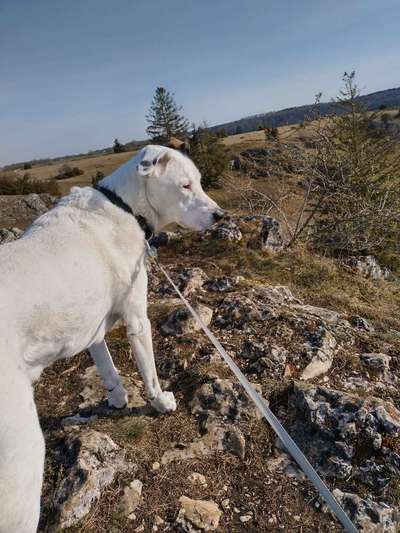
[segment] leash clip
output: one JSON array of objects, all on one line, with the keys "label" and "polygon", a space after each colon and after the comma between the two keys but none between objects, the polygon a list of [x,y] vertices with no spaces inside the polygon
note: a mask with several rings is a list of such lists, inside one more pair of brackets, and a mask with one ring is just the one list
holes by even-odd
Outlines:
[{"label": "leash clip", "polygon": [[152,260],[156,260],[158,255],[157,250],[155,247],[150,245],[148,241],[149,240],[145,240],[146,244],[146,250],[148,259]]}]

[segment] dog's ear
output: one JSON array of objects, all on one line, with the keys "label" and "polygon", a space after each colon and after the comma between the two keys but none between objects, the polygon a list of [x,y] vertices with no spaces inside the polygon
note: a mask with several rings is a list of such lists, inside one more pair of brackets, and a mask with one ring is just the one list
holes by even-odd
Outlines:
[{"label": "dog's ear", "polygon": [[165,170],[170,159],[168,152],[165,152],[160,154],[151,160],[143,159],[139,164],[137,168],[139,175],[151,177],[152,176],[160,176]]}]

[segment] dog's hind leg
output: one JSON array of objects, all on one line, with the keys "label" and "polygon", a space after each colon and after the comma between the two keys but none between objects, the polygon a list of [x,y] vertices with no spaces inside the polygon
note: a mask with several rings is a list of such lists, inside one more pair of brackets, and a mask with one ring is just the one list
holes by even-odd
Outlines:
[{"label": "dog's hind leg", "polygon": [[45,445],[34,402],[32,386],[21,369],[14,367],[13,361],[8,363],[5,368],[1,364],[0,387],[2,397],[0,407],[0,533],[36,533],[40,512],[40,503],[43,475]]},{"label": "dog's hind leg", "polygon": [[104,340],[99,343],[92,345],[89,349],[90,354],[94,361],[105,386],[107,390],[107,395],[108,403],[111,407],[120,408],[124,408],[127,404],[128,399],[127,394],[124,388],[117,370],[113,362],[112,357],[105,341]]}]

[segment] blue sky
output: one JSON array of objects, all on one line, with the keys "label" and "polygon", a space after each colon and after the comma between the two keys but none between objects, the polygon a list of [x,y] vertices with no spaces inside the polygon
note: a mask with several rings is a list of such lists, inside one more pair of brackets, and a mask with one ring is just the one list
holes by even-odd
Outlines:
[{"label": "blue sky", "polygon": [[16,161],[81,152],[110,145],[115,136],[124,142],[145,137],[145,118],[155,87],[161,85],[174,92],[187,117],[197,123],[205,120],[211,125],[253,114],[312,102],[315,93],[322,91],[325,101],[336,94],[343,71],[356,69],[359,86],[366,92],[400,86],[400,4],[399,0],[207,0],[69,0],[65,2],[50,0],[0,0],[0,165]]}]

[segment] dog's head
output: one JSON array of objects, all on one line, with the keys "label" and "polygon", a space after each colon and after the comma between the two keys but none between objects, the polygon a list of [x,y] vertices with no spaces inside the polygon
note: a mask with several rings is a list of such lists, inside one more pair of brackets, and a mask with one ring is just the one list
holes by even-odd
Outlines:
[{"label": "dog's head", "polygon": [[136,170],[138,174],[144,181],[144,188],[147,200],[152,210],[156,211],[161,227],[173,222],[194,230],[202,230],[206,229],[222,218],[224,214],[223,210],[202,190],[200,173],[192,161],[186,156],[175,150],[161,146],[149,145],[138,154],[136,164]]}]

